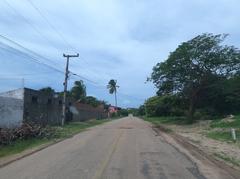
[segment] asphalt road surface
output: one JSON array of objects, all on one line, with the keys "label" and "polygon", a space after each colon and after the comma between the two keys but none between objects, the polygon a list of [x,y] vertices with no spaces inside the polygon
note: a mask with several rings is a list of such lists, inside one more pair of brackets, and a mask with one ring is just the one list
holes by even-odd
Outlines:
[{"label": "asphalt road surface", "polygon": [[155,135],[150,126],[145,122],[140,119],[133,117],[128,117],[121,119],[112,121],[90,129],[62,142],[58,143],[27,157],[17,161],[0,169],[0,179],[101,179],[187,179],[195,178],[200,179],[204,178],[199,172],[195,164],[184,155]]}]

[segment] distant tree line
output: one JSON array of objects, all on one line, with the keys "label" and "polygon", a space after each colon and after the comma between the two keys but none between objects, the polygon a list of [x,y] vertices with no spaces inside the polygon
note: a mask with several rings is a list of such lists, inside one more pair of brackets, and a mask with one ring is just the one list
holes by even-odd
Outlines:
[{"label": "distant tree line", "polygon": [[157,95],[146,100],[145,104],[139,108],[138,113],[150,116],[185,116],[190,120],[201,119],[209,119],[215,116],[238,113],[240,112],[240,50],[233,46],[228,46],[222,43],[228,35],[222,34],[217,35],[211,34],[203,34],[179,45],[175,51],[170,53],[170,54],[166,61],[158,63],[153,67],[153,71],[148,81],[152,81],[157,89]]},{"label": "distant tree line", "polygon": [[[98,107],[99,105],[103,105],[105,110],[107,111],[111,105],[107,102],[103,100],[100,100],[95,97],[91,96],[87,96],[86,87],[83,81],[81,79],[80,81],[76,81],[74,82],[74,86],[68,91],[67,92],[67,97],[84,104],[88,104],[94,107]],[[115,99],[116,101],[116,94],[117,90],[115,89],[119,88],[119,87],[116,80],[110,80],[108,85],[107,87],[109,90],[110,94],[115,94]],[[47,95],[51,95],[56,93],[54,89],[50,87],[46,87],[39,90],[41,91]],[[113,117],[122,116],[128,116],[129,112],[127,109],[121,108],[122,109],[117,112],[119,113],[114,114]],[[61,96],[63,96],[63,92],[59,92],[57,93]],[[116,103],[117,105],[117,103],[115,100]]]},{"label": "distant tree line", "polygon": [[[96,107],[100,105],[104,105],[104,108],[107,109],[108,109],[109,105],[106,101],[100,100],[99,100],[95,97],[91,96],[87,96],[86,87],[83,81],[81,79],[80,81],[76,81],[75,80],[74,85],[68,92],[67,90],[67,95],[68,99],[69,97],[76,101],[78,101],[84,104],[88,104],[94,107]],[[55,92],[55,90],[50,87],[46,87],[39,90],[47,94],[54,94]],[[63,96],[63,92],[59,92],[59,95],[62,96]]]}]

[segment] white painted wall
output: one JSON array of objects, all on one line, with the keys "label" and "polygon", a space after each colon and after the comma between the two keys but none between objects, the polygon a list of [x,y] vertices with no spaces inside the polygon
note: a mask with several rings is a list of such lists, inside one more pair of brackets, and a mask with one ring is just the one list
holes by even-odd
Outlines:
[{"label": "white painted wall", "polygon": [[10,97],[4,97],[0,96],[0,127],[3,128],[13,128],[21,126],[23,119],[23,99],[18,99]]}]

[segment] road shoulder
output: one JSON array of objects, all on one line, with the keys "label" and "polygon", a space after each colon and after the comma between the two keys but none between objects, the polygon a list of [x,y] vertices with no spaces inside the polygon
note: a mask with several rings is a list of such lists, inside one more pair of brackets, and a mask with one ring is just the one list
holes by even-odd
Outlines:
[{"label": "road shoulder", "polygon": [[157,127],[151,124],[150,124],[155,133],[155,135],[161,137],[162,140],[176,148],[178,151],[182,153],[194,162],[197,166],[202,174],[208,178],[217,178],[215,179],[223,178],[230,179],[230,178],[234,179],[238,179],[240,175],[240,171],[234,168],[227,165],[222,161],[216,159],[199,148],[195,145],[193,144],[186,138],[173,132],[169,132],[169,129],[166,128],[162,126],[157,126]]}]

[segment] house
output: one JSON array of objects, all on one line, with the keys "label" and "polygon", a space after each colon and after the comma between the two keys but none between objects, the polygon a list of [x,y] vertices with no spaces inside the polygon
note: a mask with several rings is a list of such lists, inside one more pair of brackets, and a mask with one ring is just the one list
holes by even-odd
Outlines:
[{"label": "house", "polygon": [[119,107],[113,106],[109,106],[109,109],[108,110],[110,114],[116,113],[120,110],[122,109]]},{"label": "house", "polygon": [[[62,110],[62,97],[55,94],[49,94],[40,91],[27,88],[19,89],[9,91],[4,93],[0,93],[0,127],[17,127],[21,125],[23,121],[38,123],[44,125],[48,124],[55,125],[61,124]],[[9,104],[10,101],[14,101],[18,103],[13,104]],[[72,103],[69,101],[66,106],[68,106]]]},{"label": "house", "polygon": [[[0,128],[2,127],[12,128],[21,126],[23,121],[32,122],[44,125],[60,125],[62,118],[62,110],[63,98],[57,93],[48,93],[40,91],[27,88],[23,88],[2,93],[0,93]],[[95,108],[89,105],[85,105],[74,101],[73,99],[67,98],[66,104],[67,112],[66,117],[66,121],[80,121],[87,120],[95,118],[106,118],[107,116],[106,112],[100,107]]]}]

